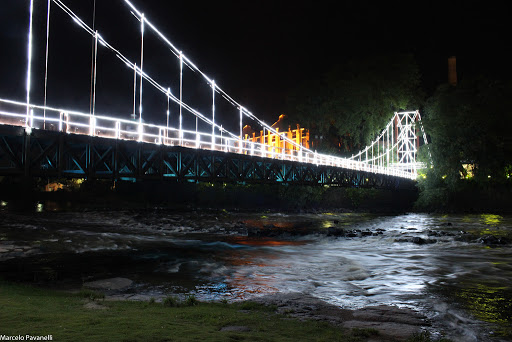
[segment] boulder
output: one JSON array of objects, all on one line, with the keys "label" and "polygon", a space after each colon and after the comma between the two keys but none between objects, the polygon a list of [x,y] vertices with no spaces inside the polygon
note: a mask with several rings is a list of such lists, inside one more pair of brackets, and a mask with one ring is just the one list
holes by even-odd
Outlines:
[{"label": "boulder", "polygon": [[434,239],[424,239],[420,237],[414,237],[411,242],[417,244],[421,245],[426,244],[430,244],[435,243],[438,241]]},{"label": "boulder", "polygon": [[510,244],[510,242],[507,238],[503,237],[497,237],[493,235],[485,235],[481,237],[476,241],[479,243],[487,245],[505,245]]},{"label": "boulder", "polygon": [[345,232],[343,228],[333,227],[329,227],[327,230],[327,235],[330,236],[345,236]]}]

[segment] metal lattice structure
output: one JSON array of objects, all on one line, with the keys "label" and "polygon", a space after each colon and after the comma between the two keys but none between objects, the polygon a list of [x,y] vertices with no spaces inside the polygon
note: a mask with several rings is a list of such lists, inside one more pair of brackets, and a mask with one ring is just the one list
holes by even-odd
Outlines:
[{"label": "metal lattice structure", "polygon": [[423,139],[423,144],[428,144],[427,138],[421,120],[421,116],[419,111],[408,111],[406,112],[396,112],[391,120],[386,127],[374,141],[364,149],[357,154],[352,156],[350,159],[359,161],[371,165],[404,171],[416,174],[418,169],[426,168],[424,164],[416,161],[417,154],[420,143],[420,131]]},{"label": "metal lattice structure", "polygon": [[[140,61],[131,60],[96,30],[94,25],[90,26],[61,0],[47,0],[47,13],[34,13],[34,0],[26,0],[30,3],[27,54],[27,82],[26,101],[0,99],[0,124],[6,125],[0,146],[0,168],[3,174],[48,175],[62,176],[147,178],[152,177],[197,180],[274,181],[363,186],[369,184],[373,186],[391,186],[393,179],[415,179],[419,165],[415,160],[419,141],[417,133],[421,119],[419,111],[396,113],[382,133],[374,142],[352,158],[343,158],[317,153],[299,144],[265,123],[225,92],[176,47],[129,0],[119,0],[125,10],[130,11],[140,27]],[[50,29],[50,8],[56,6],[94,40],[91,79],[91,102],[89,112],[48,106],[46,98],[47,90],[49,45]],[[95,110],[98,55],[100,47],[110,53],[133,74],[133,112],[124,118],[119,115],[99,115]],[[157,77],[144,71],[144,40],[150,31],[172,54],[179,67],[179,89],[164,87]],[[31,102],[32,54],[32,23],[35,15],[44,15],[47,20],[44,98],[44,104],[40,105]],[[191,69],[211,91],[211,113],[203,113],[184,101],[183,92],[184,69]],[[167,102],[167,125],[150,124],[143,121],[143,85],[155,88]],[[244,140],[242,126],[249,120],[283,142],[278,146]],[[216,107],[220,101],[225,101],[236,110],[239,121],[239,133],[229,132],[216,118]],[[177,105],[179,112],[174,121],[169,119],[169,102]],[[184,126],[185,115],[195,117],[195,130]],[[8,129],[7,126],[21,127],[23,134],[17,129]],[[199,122],[209,128],[199,130]]]},{"label": "metal lattice structure", "polygon": [[77,178],[121,180],[162,180],[180,182],[218,182],[243,184],[254,183],[258,184],[275,183],[307,185],[323,185],[353,187],[365,187],[395,189],[413,187],[413,180],[365,171],[353,170],[346,168],[308,163],[300,163],[290,160],[263,158],[235,152],[215,151],[160,144],[140,143],[133,140],[114,139],[46,130],[35,130],[28,136],[23,127],[0,125],[0,175],[6,175],[51,178]]}]

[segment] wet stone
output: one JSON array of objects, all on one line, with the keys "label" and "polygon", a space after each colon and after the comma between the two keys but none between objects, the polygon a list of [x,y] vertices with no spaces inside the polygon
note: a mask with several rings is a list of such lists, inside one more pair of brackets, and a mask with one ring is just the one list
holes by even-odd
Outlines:
[{"label": "wet stone", "polygon": [[510,244],[510,242],[507,238],[503,237],[498,237],[491,235],[485,235],[478,239],[477,242],[486,245],[505,245]]},{"label": "wet stone", "polygon": [[478,238],[478,236],[463,232],[465,233],[455,236],[454,240],[456,241],[463,242],[475,242]]},{"label": "wet stone", "polygon": [[348,329],[357,328],[372,328],[379,331],[379,337],[378,341],[403,341],[419,331],[428,324],[425,317],[413,310],[409,309],[383,305],[377,306],[373,306],[355,310],[344,309],[322,301],[309,295],[300,293],[285,293],[281,294],[269,295],[258,298],[254,301],[269,305],[276,305],[278,308],[277,313],[286,314],[300,320],[306,319],[327,321],[335,325],[341,326]]},{"label": "wet stone", "polygon": [[84,283],[83,286],[87,288],[93,289],[104,290],[118,290],[126,288],[132,285],[133,281],[127,278],[123,278],[117,277],[119,278],[112,278],[100,280],[89,282]]},{"label": "wet stone", "polygon": [[246,226],[244,222],[237,222],[236,224],[235,222],[234,228],[238,229],[241,228],[245,228]]},{"label": "wet stone", "polygon": [[432,244],[437,242],[437,240],[433,239],[424,239],[420,237],[414,237],[411,242],[415,244],[423,245],[424,244]]},{"label": "wet stone", "polygon": [[455,236],[455,234],[450,232],[442,231],[438,231],[428,230],[427,233],[428,236],[440,237],[447,236]]},{"label": "wet stone", "polygon": [[330,226],[327,230],[327,235],[330,236],[345,236],[345,232],[343,228],[331,227]]}]

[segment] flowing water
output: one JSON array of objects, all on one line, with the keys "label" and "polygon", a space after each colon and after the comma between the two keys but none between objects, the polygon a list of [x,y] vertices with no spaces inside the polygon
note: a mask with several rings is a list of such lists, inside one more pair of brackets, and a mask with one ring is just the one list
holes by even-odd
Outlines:
[{"label": "flowing water", "polygon": [[[130,211],[49,212],[41,204],[35,213],[12,212],[3,201],[4,209],[0,211],[0,278],[35,282],[58,287],[80,287],[83,282],[114,277],[125,277],[134,281],[134,285],[127,290],[111,294],[134,299],[160,298],[172,294],[193,294],[200,300],[236,300],[280,292],[297,292],[306,293],[345,308],[356,308],[382,304],[413,308],[427,316],[432,323],[432,332],[445,334],[455,341],[512,341],[512,217],[495,215],[454,215],[408,214],[391,216],[351,213],[286,214],[281,213],[208,211],[173,212],[166,210]],[[338,233],[344,228],[344,237],[326,234],[333,226]]]}]

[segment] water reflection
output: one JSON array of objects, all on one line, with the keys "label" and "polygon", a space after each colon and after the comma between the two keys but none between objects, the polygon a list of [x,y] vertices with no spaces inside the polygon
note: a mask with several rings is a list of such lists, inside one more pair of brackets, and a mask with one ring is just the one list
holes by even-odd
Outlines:
[{"label": "water reflection", "polygon": [[[134,279],[139,292],[167,295],[172,291],[196,293],[200,299],[234,298],[238,300],[275,292],[300,292],[310,294],[334,304],[349,308],[383,304],[403,306],[421,310],[438,324],[448,329],[462,325],[469,329],[491,330],[495,324],[500,327],[494,330],[503,336],[511,337],[512,311],[512,248],[508,245],[486,245],[480,240],[486,235],[512,236],[512,217],[495,215],[437,215],[415,214],[392,216],[334,213],[310,214],[202,212],[181,213],[160,211],[155,213],[139,212],[43,212],[19,215],[3,210],[0,244],[0,272],[7,263],[2,257],[10,254],[18,258],[28,251],[36,251],[30,271],[52,281],[60,281],[67,276],[80,285],[83,277],[94,279],[109,276],[120,276]],[[375,232],[379,229],[382,234],[348,237],[330,237],[320,233],[333,226],[346,229]],[[466,323],[457,318],[465,315],[474,317],[485,323]],[[443,316],[443,310],[458,313]],[[49,210],[54,207],[45,204],[41,209]],[[271,236],[258,233],[264,232],[276,234]],[[59,270],[56,275],[48,270]],[[11,264],[13,271],[19,265]]]},{"label": "water reflection", "polygon": [[501,222],[503,219],[503,217],[499,215],[491,214],[483,214],[482,213],[481,218],[484,224],[494,226],[498,226]]},{"label": "water reflection", "polygon": [[444,284],[442,288],[438,288],[433,291],[440,291],[447,298],[451,298],[455,304],[467,309],[472,316],[482,321],[494,324],[491,328],[493,332],[493,335],[512,338],[512,288],[503,284],[490,283],[486,283],[480,279],[476,281],[473,279],[464,279],[457,283],[450,283]]}]

